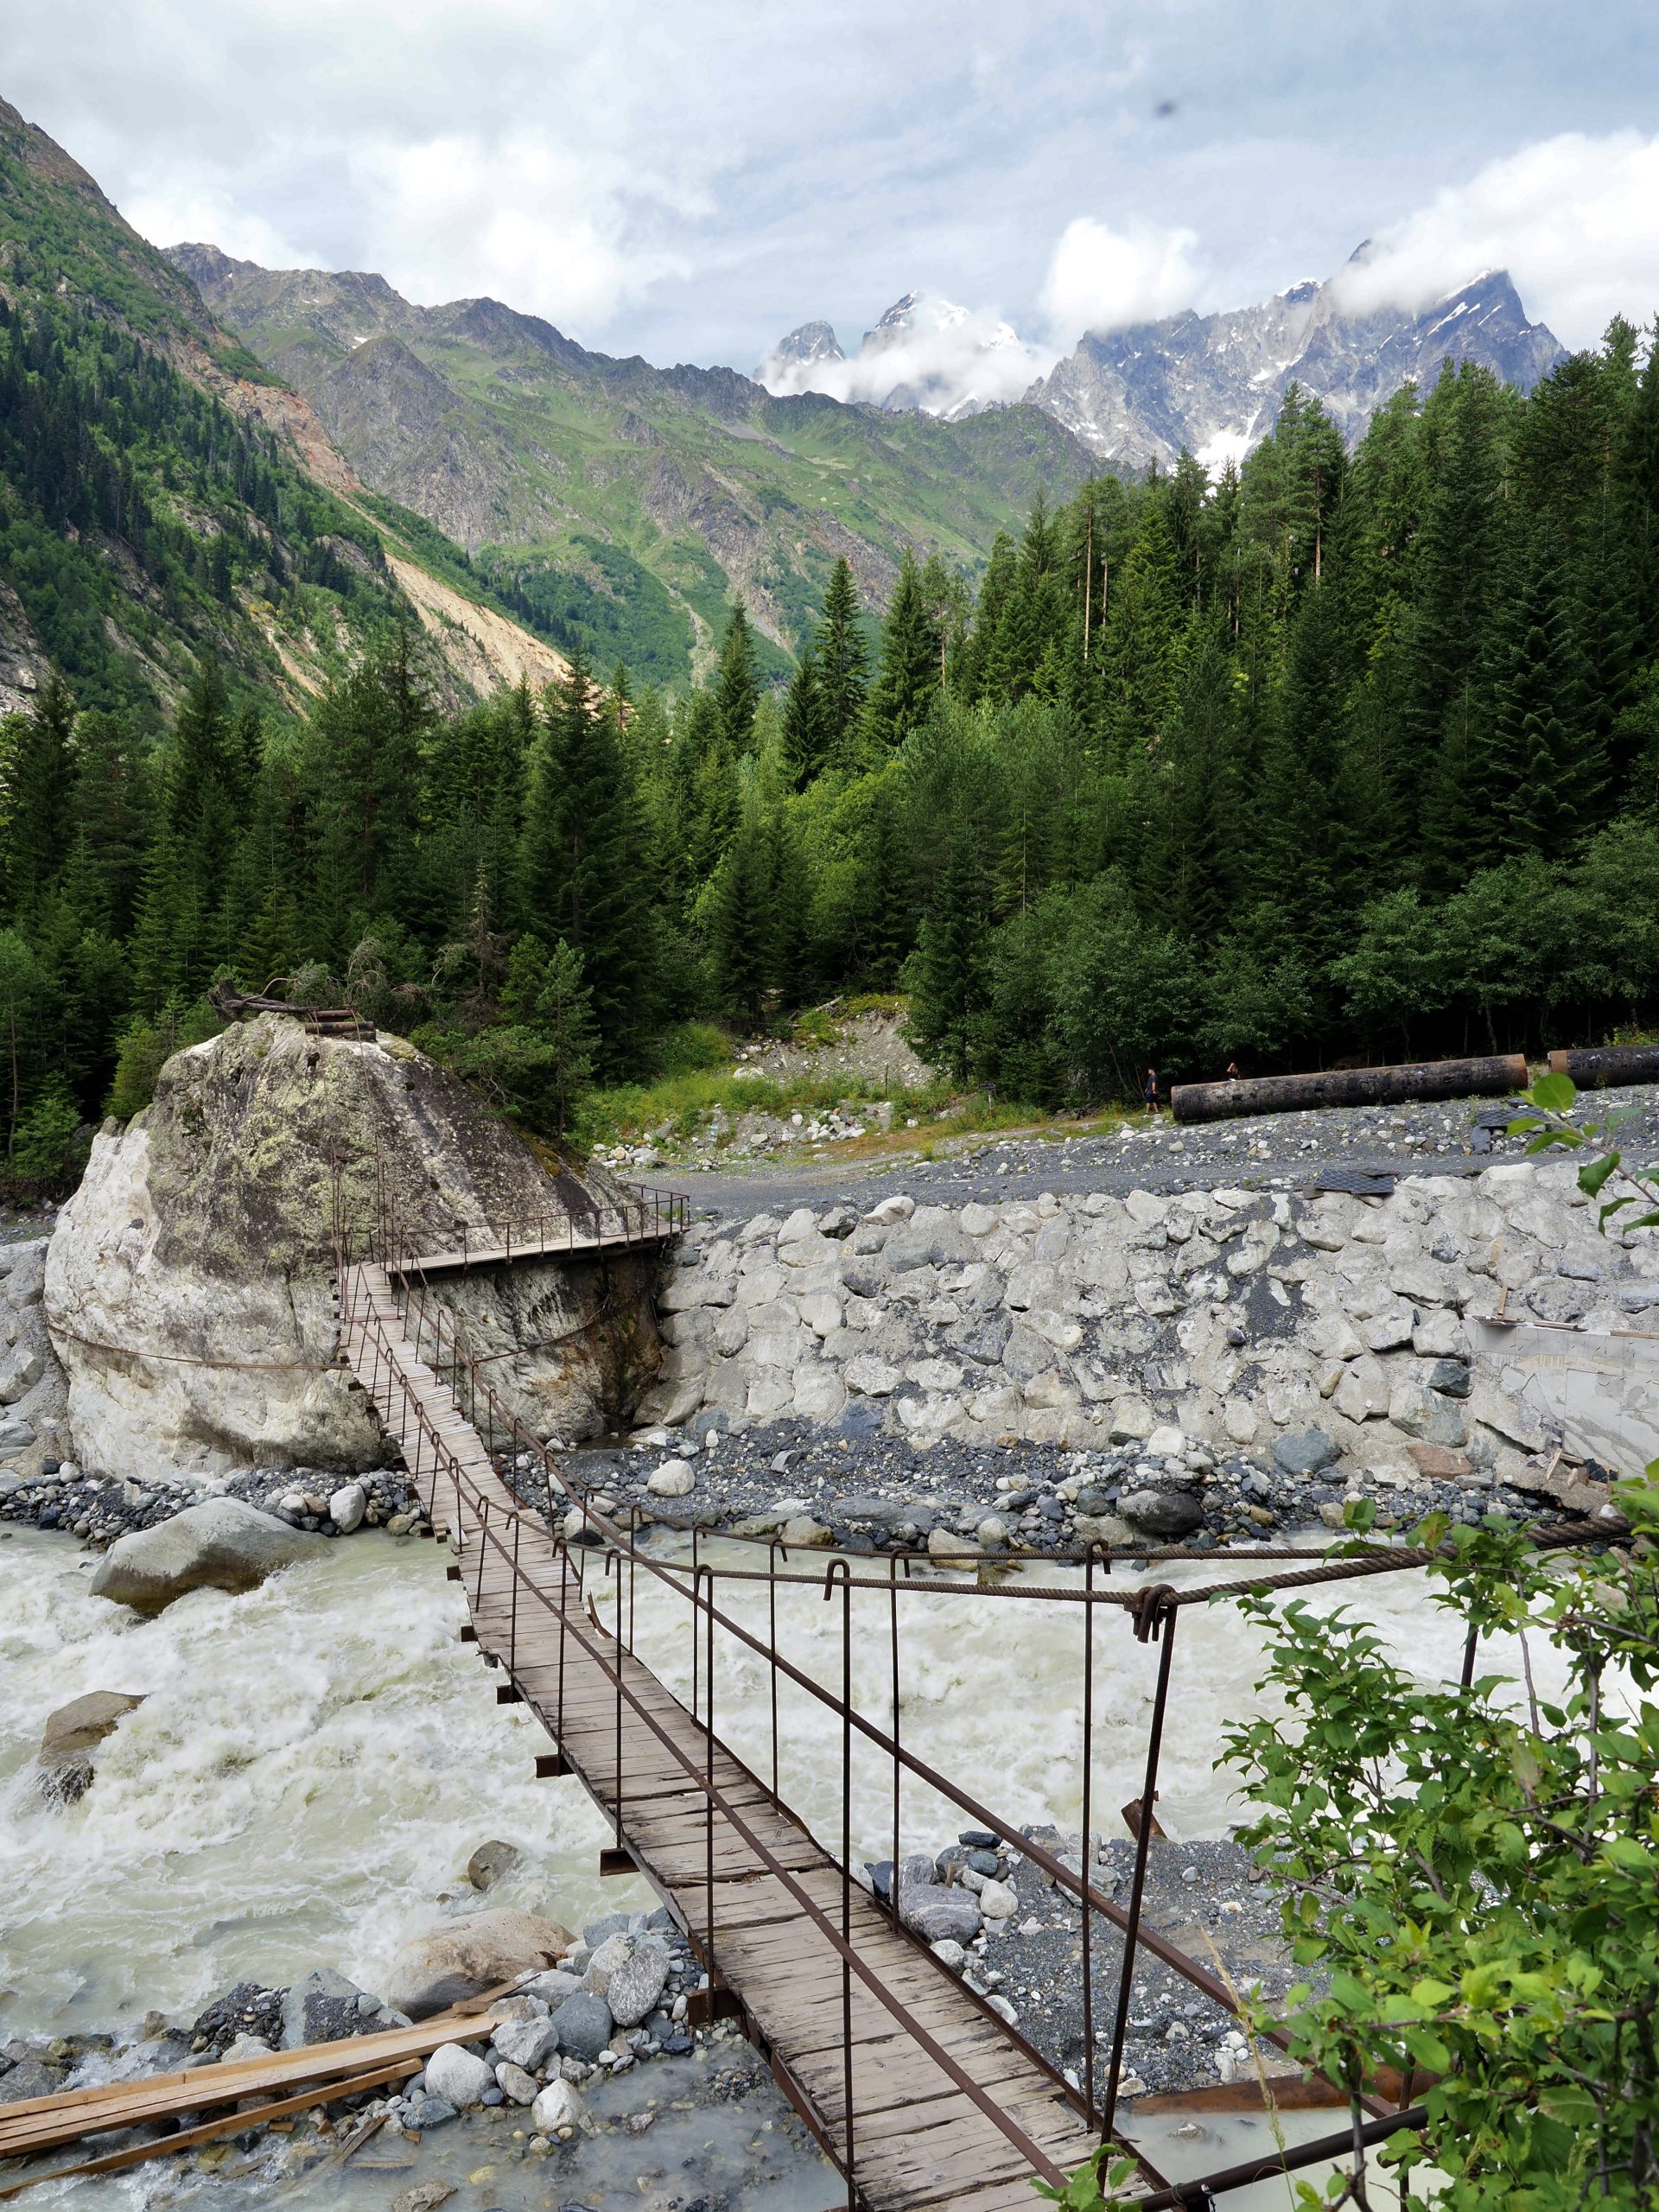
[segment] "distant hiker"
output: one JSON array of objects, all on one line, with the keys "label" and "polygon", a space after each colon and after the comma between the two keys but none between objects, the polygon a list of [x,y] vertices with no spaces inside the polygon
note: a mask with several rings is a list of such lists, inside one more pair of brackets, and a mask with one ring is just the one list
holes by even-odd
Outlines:
[{"label": "distant hiker", "polygon": [[1147,1114],[1155,1116],[1158,1105],[1158,1080],[1155,1069],[1148,1066],[1143,1087],[1143,1102]]},{"label": "distant hiker", "polygon": [[1226,1080],[1230,1084],[1236,1084],[1240,1079],[1240,1072],[1235,1061],[1230,1061],[1226,1071]]}]

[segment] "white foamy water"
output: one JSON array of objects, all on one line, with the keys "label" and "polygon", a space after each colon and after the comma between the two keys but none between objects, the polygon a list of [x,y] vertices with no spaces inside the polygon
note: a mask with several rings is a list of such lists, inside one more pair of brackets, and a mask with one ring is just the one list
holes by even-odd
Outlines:
[{"label": "white foamy water", "polygon": [[[922,1576],[899,1593],[900,1738],[906,1749],[969,1791],[1008,1829],[1052,1821],[1076,1829],[1082,1814],[1084,1635],[1080,1605],[945,1591]],[[1234,1605],[1185,1607],[1179,1615],[1158,1786],[1160,1821],[1173,1838],[1218,1837],[1245,1815],[1229,1771],[1216,1769],[1227,1726],[1263,1708],[1255,1687],[1266,1668],[1264,1637]],[[1141,1794],[1160,1649],[1136,1643],[1126,1612],[1101,1606],[1095,1624],[1091,1827],[1108,1835],[1123,1833],[1118,1808]],[[1465,1633],[1461,1618],[1433,1603],[1436,1587],[1417,1569],[1299,1592],[1320,1614],[1344,1606],[1376,1629],[1395,1659],[1424,1682],[1459,1678]],[[779,1678],[778,1738],[779,1787],[825,1842],[840,1848],[842,1722],[810,1693]],[[773,1770],[769,1670],[764,1660],[715,1630],[716,1731],[764,1781]],[[840,1589],[826,1603],[821,1583],[778,1591],[779,1644],[805,1673],[838,1694],[843,1675]],[[851,1603],[852,1688],[858,1711],[890,1731],[893,1696],[890,1602],[884,1586],[855,1589]],[[690,1704],[692,1666],[688,1606],[648,1573],[637,1573],[633,1597],[635,1649]],[[893,1853],[893,1760],[855,1734],[852,1835],[855,1861]],[[900,1789],[899,1847],[937,1850],[974,1817],[909,1776]],[[715,1604],[765,1643],[769,1634],[765,1587],[719,1580]],[[1241,1561],[1160,1567],[1158,1577],[1185,1588],[1238,1578]],[[1520,1674],[1517,1640],[1495,1637],[1483,1643],[1478,1671]],[[1563,1682],[1557,1656],[1535,1636],[1530,1652],[1541,1695]],[[753,1563],[749,1548],[715,1542],[700,1552],[716,1569]],[[1080,1577],[1037,1567],[1010,1576],[1010,1584],[1077,1586]],[[614,1604],[615,1584],[590,1580],[602,1610]],[[1118,1586],[1144,1587],[1145,1575],[1120,1569]]]},{"label": "white foamy water", "polygon": [[[87,1592],[92,1560],[60,1537],[19,1531],[0,1546],[0,2027],[15,2035],[135,2027],[151,2006],[183,2018],[238,1979],[283,1984],[323,1963],[378,1991],[398,1943],[454,1911],[480,1907],[461,1872],[478,1844],[498,1837],[518,1847],[525,1864],[487,1900],[547,1910],[575,1927],[600,1912],[655,1902],[641,1883],[598,1881],[596,1855],[608,1833],[577,1782],[536,1783],[532,1760],[547,1741],[526,1708],[496,1706],[493,1676],[457,1637],[465,1604],[437,1545],[359,1536],[242,1596],[196,1592],[149,1622]],[[1078,1607],[925,1588],[899,1593],[901,1729],[906,1748],[966,1787],[1004,1827],[1081,1818],[1082,1628]],[[1257,1708],[1262,1639],[1231,1605],[1182,1611],[1160,1783],[1159,1817],[1174,1837],[1218,1836],[1241,1811],[1215,1763],[1226,1723]],[[1117,1808],[1141,1792],[1158,1648],[1136,1644],[1124,1614],[1102,1608],[1096,1617],[1092,1825],[1121,1834]],[[1409,1570],[1305,1593],[1320,1610],[1351,1605],[1424,1680],[1456,1677],[1463,1631]],[[49,1711],[94,1688],[145,1693],[146,1701],[99,1751],[97,1783],[77,1807],[53,1810],[40,1801],[33,1760]],[[801,1689],[779,1682],[779,1783],[830,1846],[840,1843],[841,1722]],[[716,1635],[716,1729],[764,1780],[772,1772],[768,1669],[723,1632]],[[842,1602],[815,1586],[778,1592],[779,1640],[807,1673],[840,1688]],[[635,1648],[688,1703],[692,1665],[685,1605],[642,1571],[634,1589]],[[888,1605],[885,1590],[854,1591],[853,1686],[858,1707],[885,1727],[892,1712]],[[892,1851],[892,1763],[855,1736],[854,1860]],[[975,1817],[908,1778],[901,1789],[901,1847],[936,1850]],[[722,1580],[717,1602],[765,1637],[765,1589]],[[1236,1573],[1232,1561],[1163,1570],[1187,1584]],[[715,1566],[748,1565],[765,1554],[728,1542],[705,1550]],[[1516,1670],[1514,1643],[1484,1646],[1481,1668]],[[1551,1653],[1534,1643],[1541,1691],[1560,1680]],[[588,1586],[603,1608],[617,1591],[595,1562]],[[1060,1580],[1058,1569],[1023,1569],[1029,1581]]]},{"label": "white foamy water", "polygon": [[[194,1592],[149,1622],[86,1591],[93,1560],[61,1537],[17,1530],[0,1541],[0,2020],[9,2035],[132,2028],[152,2006],[184,2018],[238,1979],[282,1985],[324,1963],[378,1992],[399,1942],[458,1910],[505,1903],[550,1911],[575,1926],[601,1911],[654,1903],[639,1883],[599,1882],[595,1859],[606,1831],[578,1783],[535,1781],[532,1759],[547,1741],[525,1708],[497,1707],[493,1675],[457,1637],[465,1606],[438,1545],[359,1535],[245,1595]],[[98,1751],[96,1783],[76,1807],[54,1809],[41,1802],[33,1762],[48,1713],[92,1688],[143,1693],[146,1700]],[[519,1847],[527,1864],[483,1900],[465,1884],[464,1865],[477,1845],[497,1837]]]}]

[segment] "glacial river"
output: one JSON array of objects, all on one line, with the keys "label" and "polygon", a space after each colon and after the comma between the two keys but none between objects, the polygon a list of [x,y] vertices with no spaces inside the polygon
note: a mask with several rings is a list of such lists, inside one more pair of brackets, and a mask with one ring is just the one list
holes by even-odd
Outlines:
[{"label": "glacial river", "polygon": [[[524,1707],[497,1706],[491,1676],[458,1637],[465,1605],[437,1545],[363,1535],[238,1597],[200,1591],[148,1621],[88,1592],[92,1560],[60,1535],[0,1531],[0,2038],[105,2029],[131,2037],[152,2007],[183,2020],[238,1979],[282,1985],[324,1963],[377,1991],[404,1940],[480,1903],[463,1876],[469,1854],[486,1840],[512,1842],[521,1860],[488,1900],[543,1910],[575,1927],[601,1912],[653,1904],[643,1883],[597,1878],[606,1827],[575,1779],[537,1783],[532,1761],[546,1742]],[[1008,1825],[1079,1820],[1081,1627],[1077,1607],[920,1589],[901,1597],[900,1709],[906,1745],[967,1786]],[[1178,1838],[1221,1835],[1239,1811],[1214,1763],[1224,1723],[1256,1707],[1261,1639],[1230,1605],[1183,1611],[1160,1783],[1160,1819]],[[1095,1824],[1116,1833],[1115,1808],[1139,1793],[1157,1649],[1137,1645],[1122,1613],[1101,1614],[1096,1646]],[[1462,1654],[1459,1623],[1431,1603],[1421,1575],[1408,1571],[1309,1593],[1311,1604],[1353,1605],[1424,1678],[1454,1676]],[[48,1713],[95,1688],[144,1694],[144,1702],[99,1751],[97,1783],[76,1807],[42,1803],[33,1763]],[[839,1843],[840,1721],[807,1694],[785,1683],[779,1692],[779,1782],[829,1841]],[[715,1649],[719,1731],[765,1777],[772,1761],[770,1683],[764,1664],[722,1635]],[[779,1592],[779,1628],[806,1672],[838,1689],[842,1665],[841,1605],[815,1585]],[[636,1647],[688,1699],[692,1658],[683,1605],[642,1572],[632,1592]],[[858,1707],[886,1726],[892,1700],[887,1601],[884,1590],[855,1596],[852,1673]],[[861,1859],[891,1852],[891,1765],[867,1747],[855,1758],[853,1833]],[[906,1783],[900,1843],[935,1850],[969,1821],[957,1808]],[[765,1591],[722,1581],[719,1604],[765,1633]],[[154,2169],[143,2183],[97,2185],[105,2202],[149,2202]],[[726,1543],[704,1553],[717,1567],[748,1564],[752,1551]],[[1234,1574],[1231,1563],[1166,1570],[1171,1580]],[[1514,1647],[1485,1650],[1482,1666],[1513,1667]],[[1554,1679],[1535,1649],[1541,1692]]]}]

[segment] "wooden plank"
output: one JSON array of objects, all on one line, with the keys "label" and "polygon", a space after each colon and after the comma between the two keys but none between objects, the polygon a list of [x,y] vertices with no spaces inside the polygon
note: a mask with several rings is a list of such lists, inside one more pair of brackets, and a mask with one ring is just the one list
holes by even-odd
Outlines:
[{"label": "wooden plank", "polygon": [[[140,2120],[321,2078],[331,2078],[407,2056],[422,2057],[445,2041],[474,2038],[486,2001],[471,2000],[474,2008],[464,2013],[454,2010],[411,2026],[229,2063],[226,2062],[0,2106],[0,2157],[21,2155],[24,2147],[46,2148],[83,2134],[136,2124]],[[487,2001],[515,1986],[506,1982]]]}]

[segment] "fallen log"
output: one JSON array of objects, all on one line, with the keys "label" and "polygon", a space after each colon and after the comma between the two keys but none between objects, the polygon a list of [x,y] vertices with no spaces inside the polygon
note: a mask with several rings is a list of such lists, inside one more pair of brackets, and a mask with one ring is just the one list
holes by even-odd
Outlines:
[{"label": "fallen log", "polygon": [[1502,1095],[1525,1089],[1529,1077],[1524,1055],[1514,1054],[1178,1085],[1170,1093],[1174,1120],[1183,1122],[1207,1122],[1243,1116],[1338,1107]]},{"label": "fallen log", "polygon": [[1550,1071],[1567,1074],[1580,1090],[1659,1081],[1659,1046],[1630,1046],[1551,1051],[1548,1056]]}]

